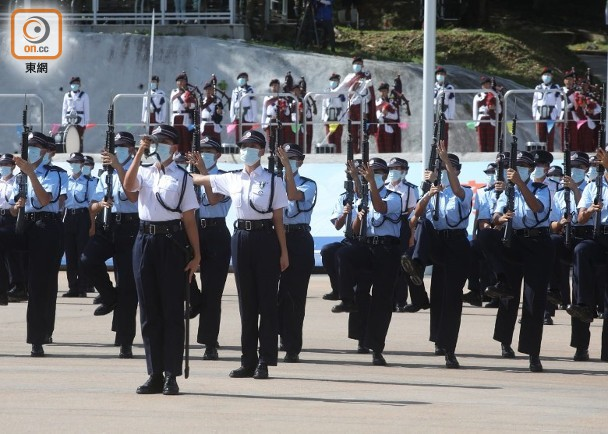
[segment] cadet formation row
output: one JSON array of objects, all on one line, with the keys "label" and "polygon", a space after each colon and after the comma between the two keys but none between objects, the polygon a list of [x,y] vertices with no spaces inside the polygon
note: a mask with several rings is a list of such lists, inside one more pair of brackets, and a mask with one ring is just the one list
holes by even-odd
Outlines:
[{"label": "cadet formation row", "polygon": [[[115,152],[100,154],[107,171],[94,179],[82,153],[69,155],[70,173],[51,163],[56,148],[53,139],[35,131],[27,136],[27,159],[5,153],[0,160],[0,245],[1,259],[0,292],[5,295],[11,278],[16,282],[22,266],[22,280],[27,286],[27,338],[33,357],[45,356],[43,345],[52,342],[60,262],[65,251],[70,296],[81,296],[92,286],[100,292],[96,316],[114,312],[113,328],[122,359],[132,357],[137,305],[140,310],[140,321],[149,377],[137,393],[177,394],[184,354],[184,299],[189,299],[187,316],[200,315],[197,341],[205,345],[204,360],[217,360],[221,300],[230,261],[235,273],[241,320],[241,366],[230,373],[230,377],[268,378],[268,366],[277,365],[279,334],[285,362],[299,362],[308,281],[314,264],[314,245],[309,226],[317,195],[316,181],[298,175],[306,156],[300,145],[286,144],[277,150],[280,171],[259,166],[267,144],[263,131],[248,130],[239,141],[242,170],[225,173],[216,166],[223,147],[213,138],[203,137],[200,151],[186,156],[178,152],[179,132],[170,125],[159,125],[137,145],[131,133],[119,132],[114,136]],[[530,371],[541,371],[540,351],[545,312],[552,313],[548,293],[565,305],[572,316],[572,346],[576,348],[575,360],[588,360],[589,324],[606,303],[605,267],[608,245],[608,185],[602,169],[608,165],[608,155],[600,148],[594,163],[585,152],[571,153],[571,174],[558,180],[555,166],[550,174],[551,153],[518,151],[515,164],[502,172],[506,181],[495,181],[496,164],[488,165],[488,187],[477,192],[475,231],[471,242],[467,233],[474,193],[459,181],[461,162],[441,141],[438,145],[439,171],[425,171],[425,193],[420,197],[416,186],[406,181],[408,162],[399,158],[348,162],[347,173],[353,184],[338,198],[331,220],[337,230],[345,229],[345,239],[323,247],[322,258],[333,288],[327,299],[341,299],[332,312],[350,312],[349,337],[358,341],[358,352],[372,354],[372,365],[386,365],[383,352],[393,310],[430,309],[430,338],[450,369],[460,367],[455,354],[461,320],[463,288],[468,278],[472,290],[464,299],[480,306],[482,294],[500,300],[494,333],[504,357],[515,357],[511,344],[524,280],[524,294],[518,350],[530,356]],[[433,265],[429,299],[423,286],[422,273],[426,265]],[[225,218],[231,205],[236,209],[235,235],[230,236]],[[116,285],[111,283],[104,261],[113,257]],[[607,333],[605,324],[601,358],[608,362]],[[568,300],[570,262],[574,266],[572,300]],[[201,294],[192,276],[200,268]],[[23,299],[19,284],[8,296]],[[154,165],[141,165],[143,156],[157,159]],[[564,244],[565,228],[571,229],[568,246]],[[412,304],[404,307],[408,287]],[[23,175],[12,176],[16,166]],[[567,203],[571,212],[564,218]],[[187,165],[197,170],[188,174]]]},{"label": "cadet formation row", "polygon": [[[142,122],[173,125],[178,130],[181,152],[189,149],[193,134],[196,109],[200,114],[200,132],[220,143],[226,139],[226,130],[235,134],[237,143],[243,131],[260,126],[266,131],[272,122],[281,122],[282,143],[298,143],[306,153],[312,153],[313,123],[324,123],[324,138],[317,146],[319,152],[342,152],[343,130],[347,129],[353,138],[355,153],[359,151],[359,137],[365,123],[367,132],[375,138],[377,151],[381,153],[402,153],[402,111],[410,115],[409,102],[403,94],[403,85],[398,75],[392,88],[384,82],[374,85],[371,73],[363,68],[363,58],[355,57],[352,62],[352,71],[343,77],[335,72],[328,77],[328,87],[322,91],[321,111],[317,110],[317,100],[309,95],[304,77],[297,83],[288,72],[283,83],[276,78],[271,80],[265,97],[259,101],[245,71],[236,76],[236,86],[230,96],[222,90],[226,88],[225,80],[219,83],[214,75],[203,87],[202,91],[188,83],[187,73],[183,72],[176,76],[176,88],[167,96],[161,88],[158,75],[151,77],[149,94],[143,99]],[[564,121],[569,122],[571,148],[576,151],[593,152],[597,146],[597,132],[600,113],[599,97],[602,91],[589,75],[579,75],[572,69],[563,73],[563,86],[557,85],[551,68],[544,68],[541,73],[541,83],[536,86],[531,107],[532,118],[538,121],[536,128],[539,142],[544,143],[549,152],[554,151],[555,133],[558,129],[563,144]],[[473,97],[471,118],[475,123],[478,151],[496,152],[495,130],[503,120],[505,89],[492,78],[483,76],[480,80],[481,91]],[[90,120],[88,95],[81,89],[80,77],[72,77],[70,81],[71,89],[64,97],[61,123],[76,125],[81,139]],[[456,95],[454,86],[448,81],[446,68],[437,67],[434,94],[435,107],[439,104],[441,93],[446,95],[442,109],[448,126],[456,118]],[[449,142],[449,128],[446,127],[445,144]],[[229,110],[229,124],[225,120],[225,110]],[[315,121],[318,114],[321,120]]]}]

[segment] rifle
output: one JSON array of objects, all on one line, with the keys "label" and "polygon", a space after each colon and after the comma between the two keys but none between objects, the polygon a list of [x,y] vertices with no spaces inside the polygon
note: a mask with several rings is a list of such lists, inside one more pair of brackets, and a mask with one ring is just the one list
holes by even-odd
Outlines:
[{"label": "rifle", "polygon": [[211,83],[213,87],[214,91],[214,96],[215,96],[219,93],[222,99],[226,99],[227,103],[228,111],[230,108],[231,102],[231,98],[225,91],[227,87],[226,81],[222,80],[219,84],[215,74],[211,74]]},{"label": "rifle", "polygon": [[[111,104],[108,111],[107,118],[107,123],[108,125],[106,133],[106,149],[109,154],[115,154],[114,118],[114,106]],[[103,200],[106,202],[113,198],[113,178],[114,168],[110,165],[105,166],[106,174],[106,192]],[[110,228],[111,224],[111,208],[107,207],[104,207],[102,213],[102,220],[103,230],[107,232]]]},{"label": "rifle", "polygon": [[[517,158],[517,139],[516,135],[517,115],[515,115],[513,120],[512,133],[509,168],[516,170]],[[504,209],[504,212],[510,211],[514,211],[515,205],[514,203],[515,199],[515,185],[512,181],[508,181],[506,192],[507,196],[507,204]],[[511,218],[506,222],[502,242],[504,246],[510,247],[513,234],[513,222]]]},{"label": "rifle", "polygon": [[411,117],[411,112],[410,108],[409,101],[403,94],[403,88],[401,79],[399,73],[394,80],[393,90],[391,92],[397,101],[399,105],[404,104],[406,110],[406,114]]},{"label": "rifle", "polygon": [[[28,161],[28,137],[31,129],[27,125],[27,119],[28,109],[26,100],[23,112],[22,121],[22,132],[21,157],[24,161]],[[27,201],[27,176],[22,170],[17,176],[16,181],[19,187],[17,197],[14,199],[18,200],[22,198]],[[25,206],[19,208],[16,222],[15,233],[18,235],[22,235],[25,231]]]},{"label": "rifle", "polygon": [[[192,147],[191,148],[193,152],[200,152],[201,139],[201,135],[200,126],[201,122],[200,103],[199,96],[195,94],[195,106],[193,115],[194,131],[193,136]],[[195,185],[194,188],[196,193],[197,199],[201,199],[201,186]],[[200,173],[194,164],[190,164],[190,173]]]},{"label": "rifle", "polygon": [[[367,232],[367,215],[369,211],[369,187],[367,179],[363,176],[361,190],[361,202],[359,210],[364,212],[364,215],[361,221],[359,237],[359,241],[365,241]],[[361,145],[362,155],[362,163],[364,167],[367,167],[369,160],[369,124],[364,120],[364,132]]]},{"label": "rifle", "polygon": [[[348,127],[347,132],[347,164],[346,179],[344,183],[344,187],[346,192],[346,197],[343,205],[349,205],[352,207],[354,199],[354,181],[350,173],[348,164],[354,160],[351,128],[352,122],[350,117],[347,122]],[[352,212],[348,212],[346,219],[345,237],[348,239],[353,239],[352,218]]]},{"label": "rifle", "polygon": [[[442,92],[441,99],[441,104],[440,111],[438,115],[439,119],[438,124],[438,141],[441,142],[444,140],[445,128],[445,116],[443,108],[445,101],[445,92]],[[437,176],[433,184],[436,188],[440,184],[441,164],[441,160],[438,154],[436,142],[434,148],[435,146],[435,161],[433,161],[434,166],[433,169]],[[433,220],[438,222],[439,216],[439,192],[435,196],[435,201],[433,213]]]},{"label": "rifle", "polygon": [[[282,122],[277,118],[271,120],[270,131],[270,137],[269,144],[270,154],[268,158],[268,170],[271,174],[275,174],[275,167],[276,169],[276,175],[282,178],[283,176],[283,166],[281,160],[276,155],[277,149],[282,145],[280,136],[282,128]],[[273,128],[272,123],[275,123],[274,131],[273,133]]]},{"label": "rifle", "polygon": [[[439,135],[440,118],[441,116],[437,110],[434,117],[433,134],[433,141],[431,146],[431,150],[426,170],[431,171],[435,170],[436,161],[438,157],[437,148],[438,139]],[[427,193],[430,189],[433,184],[426,180],[421,184],[421,189],[423,193]]]},{"label": "rifle", "polygon": [[[566,108],[565,111],[564,136],[563,151],[563,157],[564,175],[570,177],[571,177],[571,153],[569,141],[569,128],[568,123],[569,121],[568,116],[569,112],[565,103]],[[570,201],[571,197],[571,189],[564,185],[564,193],[565,207],[564,218],[571,218],[571,205]],[[564,227],[564,244],[567,248],[571,246],[571,238],[572,234],[571,227],[571,223],[569,220]]]},{"label": "rifle", "polygon": [[[606,140],[605,120],[606,112],[606,102],[604,98],[601,105],[600,127],[598,133],[599,138],[598,143],[598,147],[604,149]],[[596,196],[594,200],[594,204],[602,203],[602,195],[605,167],[600,163],[598,166],[598,174],[595,181],[596,185]],[[593,234],[594,240],[598,238],[601,232],[601,210],[596,212],[593,229]],[[602,97],[604,94],[605,84],[600,88]]]},{"label": "rifle", "polygon": [[[504,143],[502,133],[499,138],[498,145],[497,168],[496,181],[504,183],[505,179],[504,174],[505,166]],[[495,191],[496,196],[497,200],[501,193],[500,191]]]}]

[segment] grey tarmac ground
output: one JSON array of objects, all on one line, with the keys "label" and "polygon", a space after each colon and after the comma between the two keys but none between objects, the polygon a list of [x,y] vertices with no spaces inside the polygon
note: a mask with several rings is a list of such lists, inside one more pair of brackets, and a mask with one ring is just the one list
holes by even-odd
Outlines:
[{"label": "grey tarmac ground", "polygon": [[[0,431],[4,433],[38,432],[65,433],[140,432],[144,433],[245,432],[333,432],[528,432],[539,431],[566,432],[606,432],[608,363],[599,361],[601,327],[597,320],[592,324],[591,362],[572,362],[573,349],[569,347],[570,321],[565,311],[558,311],[553,326],[545,326],[542,355],[545,373],[529,373],[527,357],[519,353],[514,361],[500,358],[500,345],[491,339],[496,310],[465,306],[457,353],[462,369],[445,370],[443,357],[433,356],[433,344],[428,341],[429,312],[394,314],[384,353],[389,365],[384,367],[371,366],[371,355],[355,354],[356,342],[346,339],[347,315],[330,313],[332,302],[320,298],[329,288],[327,275],[313,275],[309,291],[302,363],[270,367],[270,380],[230,379],[227,373],[239,365],[239,314],[234,280],[230,274],[224,296],[219,361],[203,361],[201,345],[193,344],[190,379],[178,378],[181,396],[136,396],[135,389],[147,378],[141,337],[137,335],[133,360],[118,360],[118,348],[113,346],[114,335],[110,330],[110,317],[93,317],[92,299],[58,299],[54,344],[45,346],[46,358],[31,358],[25,340],[25,302],[0,307],[0,391]],[[60,292],[66,289],[65,273],[60,273]],[[198,320],[194,321],[192,343],[195,339]]]}]

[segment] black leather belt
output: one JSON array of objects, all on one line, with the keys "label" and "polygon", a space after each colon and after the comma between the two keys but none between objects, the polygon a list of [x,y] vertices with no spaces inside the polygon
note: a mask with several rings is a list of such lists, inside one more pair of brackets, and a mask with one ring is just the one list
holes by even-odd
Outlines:
[{"label": "black leather belt", "polygon": [[172,220],[170,221],[156,222],[140,221],[140,231],[146,234],[157,235],[165,235],[180,232],[182,228],[181,220]]},{"label": "black leather belt", "polygon": [[466,236],[466,230],[464,229],[446,229],[442,230],[438,230],[436,231],[438,235],[439,236],[443,238],[450,238]]},{"label": "black leather belt", "polygon": [[370,237],[366,237],[365,239],[365,243],[373,245],[396,245],[400,244],[400,241],[398,237],[388,236],[374,236]]},{"label": "black leather belt", "polygon": [[0,209],[0,216],[12,216],[11,212],[10,214],[10,209]]},{"label": "black leather belt", "polygon": [[112,213],[111,215],[114,222],[118,224],[120,224],[132,222],[139,221],[139,214],[137,213]]},{"label": "black leather belt", "polygon": [[[591,238],[593,235],[593,226],[573,226],[571,227],[572,233],[572,235],[578,238]],[[602,233],[608,234],[608,227],[605,226],[601,228],[605,230],[606,231]]]},{"label": "black leather belt", "polygon": [[307,224],[287,224],[289,225],[284,225],[285,231],[287,233],[291,232],[306,231],[310,231],[310,226]]},{"label": "black leather belt", "polygon": [[537,237],[548,234],[550,230],[546,227],[542,227],[544,228],[517,229],[513,230],[513,233],[518,236],[526,238],[530,238]]},{"label": "black leather belt", "polygon": [[176,114],[185,114],[191,112],[187,110],[185,111],[174,111],[171,113]]},{"label": "black leather belt", "polygon": [[89,210],[88,207],[81,207],[83,208],[79,208],[65,209],[65,215],[75,215],[84,213],[86,212],[87,214]]},{"label": "black leather belt", "polygon": [[250,231],[262,230],[271,229],[273,228],[273,224],[272,220],[268,219],[260,220],[244,220],[238,219],[234,225],[235,229]]},{"label": "black leather belt", "polygon": [[80,114],[84,114],[84,111],[78,111],[75,113]]},{"label": "black leather belt", "polygon": [[203,229],[214,227],[225,226],[225,218],[201,218],[199,221],[200,224],[200,228]]},{"label": "black leather belt", "polygon": [[61,219],[60,214],[58,213],[46,212],[31,212],[25,214],[25,218],[30,221],[60,221]]}]

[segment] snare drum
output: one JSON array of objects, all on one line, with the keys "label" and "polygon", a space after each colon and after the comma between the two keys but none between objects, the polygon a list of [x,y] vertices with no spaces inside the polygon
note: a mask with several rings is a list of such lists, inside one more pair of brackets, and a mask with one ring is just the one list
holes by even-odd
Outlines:
[{"label": "snare drum", "polygon": [[56,144],[58,153],[67,153],[82,152],[80,141],[80,137],[77,129],[75,125],[65,125],[61,127],[54,137]]}]

